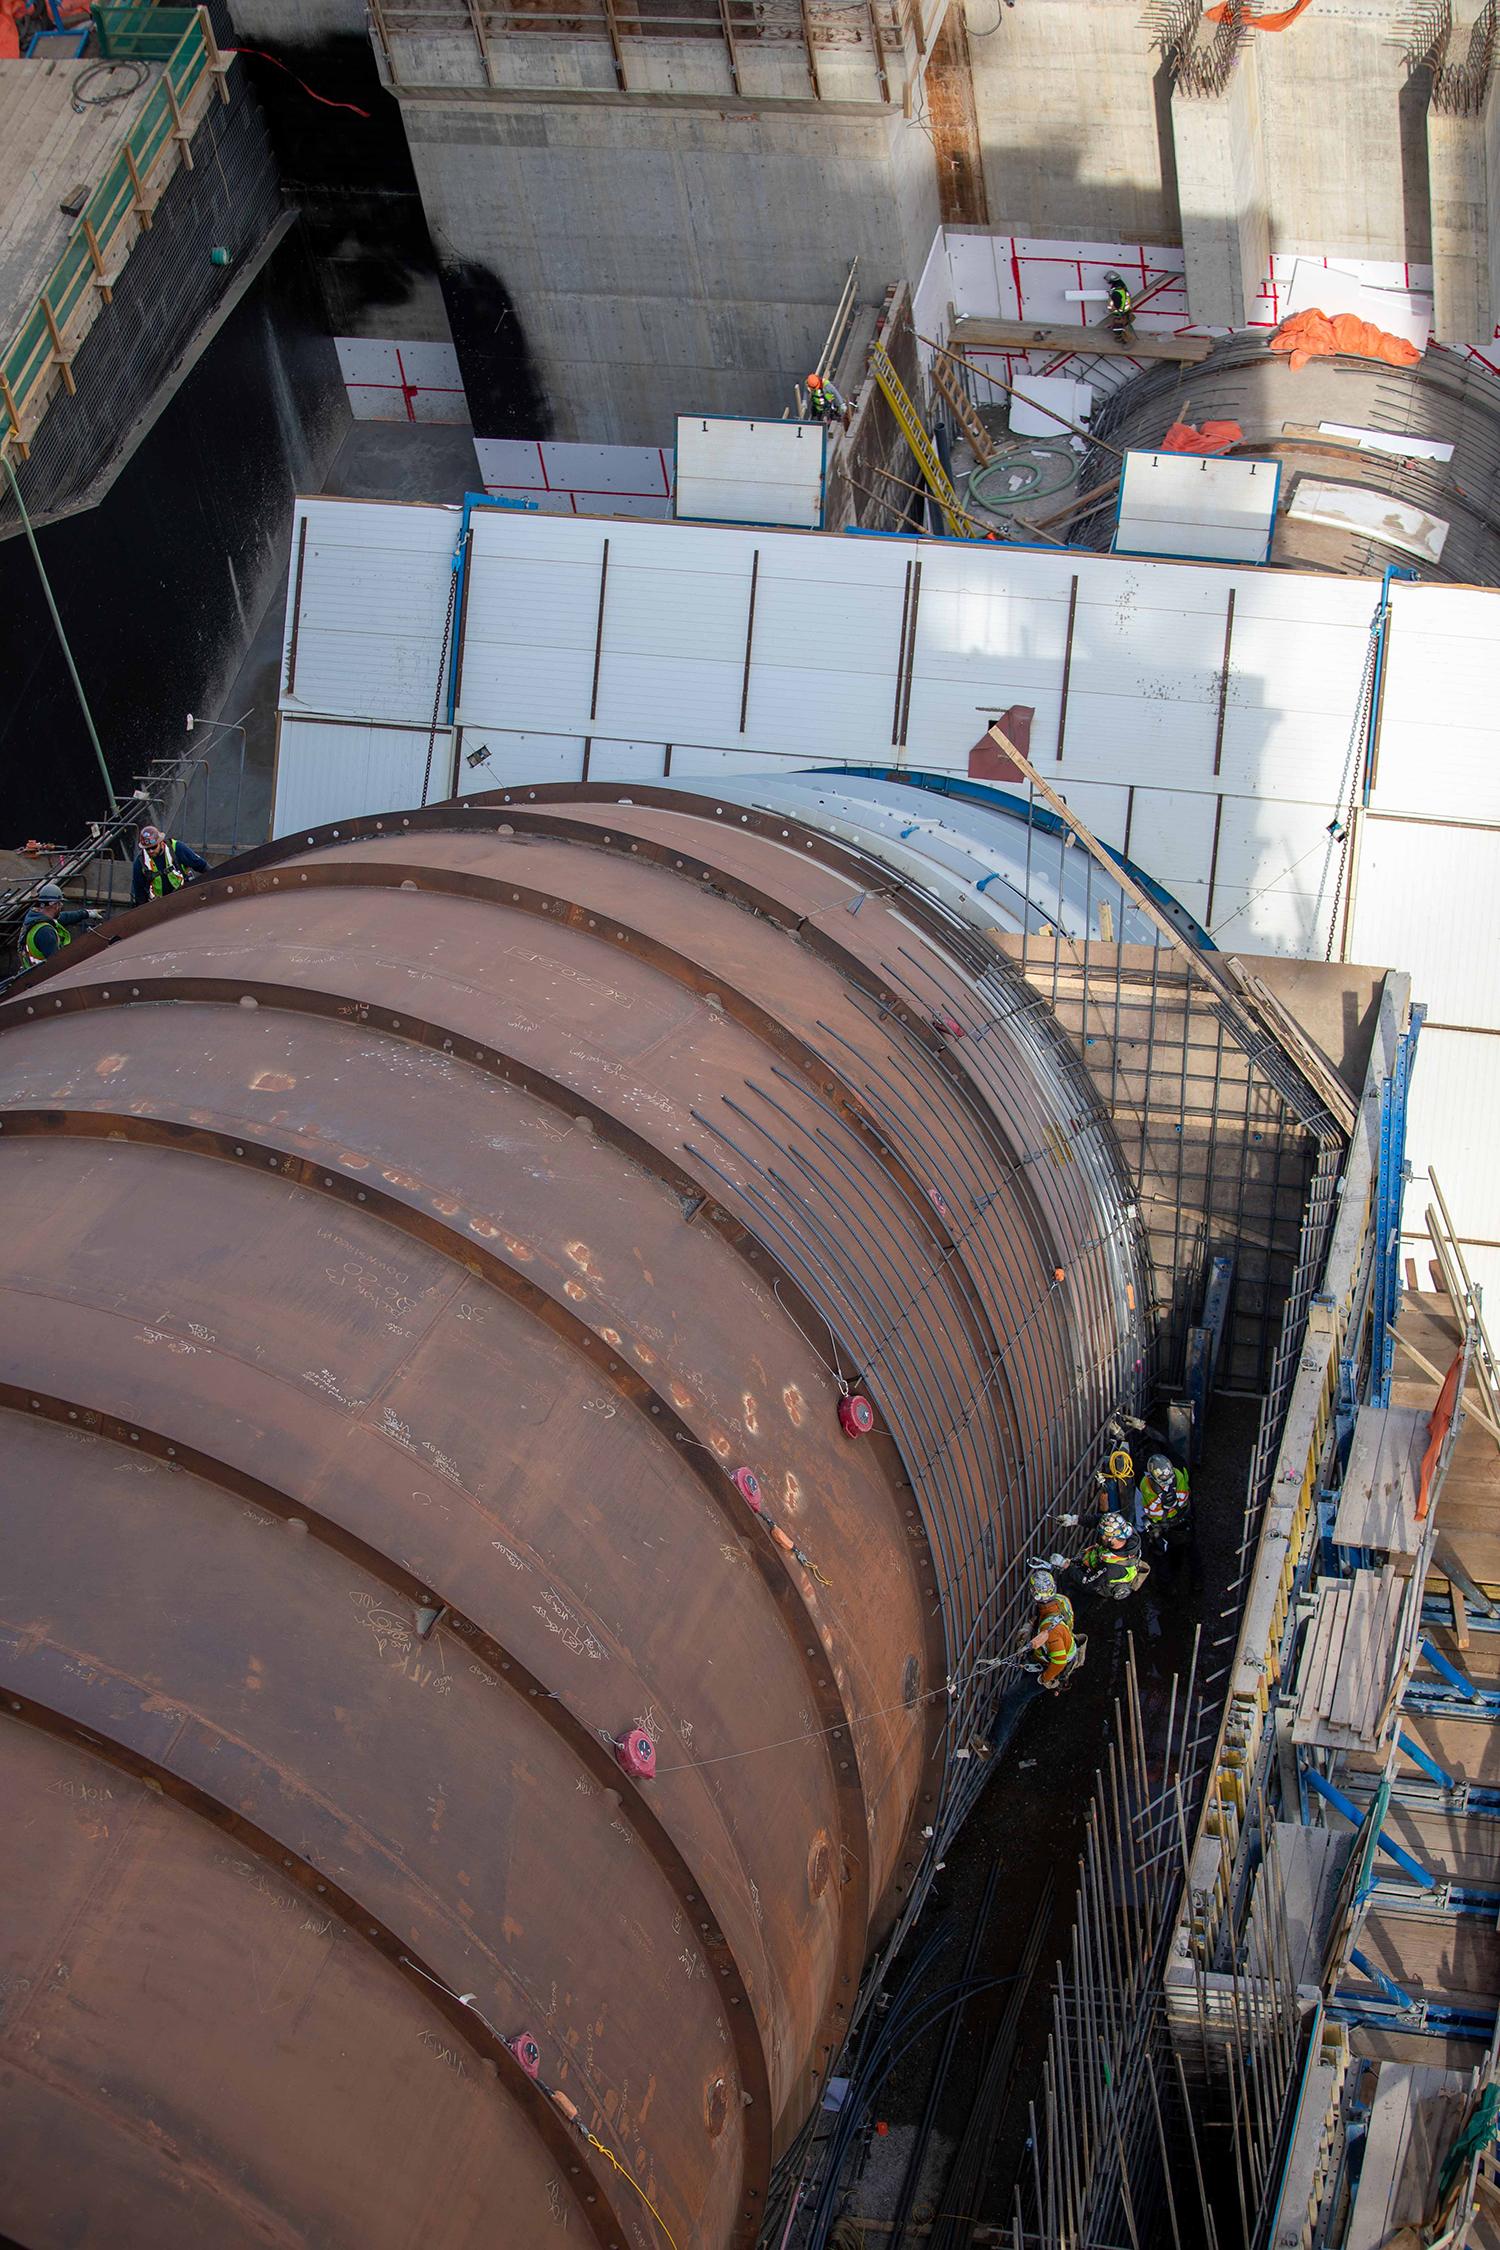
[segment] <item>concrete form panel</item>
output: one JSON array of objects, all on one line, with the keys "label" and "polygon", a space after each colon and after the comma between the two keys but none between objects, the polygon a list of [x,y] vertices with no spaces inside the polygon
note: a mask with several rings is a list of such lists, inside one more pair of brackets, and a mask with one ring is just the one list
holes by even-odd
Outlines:
[{"label": "concrete form panel", "polygon": [[1222,459],[1173,453],[1133,451],[1126,455],[1114,542],[1115,552],[1261,563],[1268,557],[1280,477],[1279,465],[1272,462]]},{"label": "concrete form panel", "polygon": [[1496,975],[1493,929],[1494,902],[1500,891],[1500,830],[1367,817],[1360,825],[1358,873],[1348,954],[1356,960],[1400,965],[1411,973],[1413,999],[1426,1005],[1434,1024],[1460,1024],[1500,1033],[1500,978]]},{"label": "concrete form panel", "polygon": [[[429,744],[428,730],[283,717],[280,723],[272,836],[281,837],[367,811],[377,805],[386,808],[413,805],[420,800]],[[439,729],[433,745],[430,797],[435,801],[449,794],[451,742],[447,729]]]},{"label": "concrete form panel", "polygon": [[820,528],[823,518],[827,436],[821,423],[679,415],[676,436],[676,513],[679,519],[747,524],[782,524],[804,529]]},{"label": "concrete form panel", "polygon": [[454,509],[315,500],[298,503],[293,529],[287,621],[283,646],[283,710],[388,722],[430,723],[439,649],[451,578],[449,564],[460,517]]},{"label": "concrete form panel", "polygon": [[[1481,1033],[1446,1030],[1429,1026],[1422,1034],[1411,1088],[1407,1147],[1415,1174],[1434,1166],[1461,1237],[1492,1250],[1500,1242],[1500,1169],[1494,1161],[1494,1118],[1500,1111],[1500,1039]],[[1405,1224],[1412,1234],[1424,1231],[1425,1182],[1418,1176],[1406,1201]]]},{"label": "concrete form panel", "polygon": [[1500,724],[1494,696],[1494,651],[1500,632],[1500,593],[1470,588],[1424,587],[1393,583],[1371,801],[1373,808],[1465,822],[1500,821]]}]

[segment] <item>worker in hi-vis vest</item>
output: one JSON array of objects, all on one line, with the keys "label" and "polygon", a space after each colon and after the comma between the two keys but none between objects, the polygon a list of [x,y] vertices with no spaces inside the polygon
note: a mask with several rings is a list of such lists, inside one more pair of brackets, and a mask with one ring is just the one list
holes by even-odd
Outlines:
[{"label": "worker in hi-vis vest", "polygon": [[160,828],[148,824],[141,829],[132,870],[132,904],[137,906],[180,889],[190,876],[207,872],[208,863],[202,856],[179,839],[167,837]]},{"label": "worker in hi-vis vest", "polygon": [[1037,1607],[1034,1631],[1021,1657],[1022,1668],[1034,1674],[1043,1690],[1054,1693],[1064,1686],[1082,1661],[1083,1645],[1075,1634],[1072,1604],[1059,1590],[1052,1569],[1038,1566],[1032,1569],[1027,1586]]},{"label": "worker in hi-vis vest", "polygon": [[63,894],[56,882],[47,881],[40,886],[23,920],[19,941],[22,968],[28,968],[51,959],[63,947],[71,943],[72,930],[92,924],[100,918],[95,910],[84,908],[65,908]]},{"label": "worker in hi-vis vest", "polygon": [[1116,272],[1109,272],[1104,276],[1108,297],[1107,324],[1116,335],[1128,336],[1131,330],[1131,316],[1133,308],[1132,293],[1121,275]]}]

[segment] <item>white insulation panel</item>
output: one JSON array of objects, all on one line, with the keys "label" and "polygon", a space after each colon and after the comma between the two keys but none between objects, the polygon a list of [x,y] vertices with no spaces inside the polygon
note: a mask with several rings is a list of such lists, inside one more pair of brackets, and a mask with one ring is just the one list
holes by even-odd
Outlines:
[{"label": "white insulation panel", "polygon": [[[336,721],[299,719],[283,715],[279,723],[272,830],[277,838],[367,812],[409,807],[420,801],[429,743],[429,728],[412,729]],[[439,729],[433,744],[431,800],[449,794],[452,745],[447,729]]]},{"label": "white insulation panel", "polygon": [[1464,1025],[1500,1032],[1500,982],[1493,937],[1494,902],[1500,894],[1500,830],[1368,816],[1362,824],[1349,957],[1367,964],[1402,967],[1411,973],[1413,1000],[1425,1004],[1434,1023]]},{"label": "white insulation panel", "polygon": [[[461,618],[458,719],[467,747],[490,743],[490,764],[459,771],[463,791],[545,777],[601,780],[659,779],[671,744],[674,775],[773,765],[893,764],[964,775],[988,713],[1029,706],[1033,755],[1116,843],[1131,822],[1131,854],[1200,917],[1229,924],[1234,943],[1296,953],[1325,928],[1330,897],[1319,839],[1338,802],[1379,585],[1278,571],[925,540],[819,536],[793,531],[476,511]],[[382,716],[425,728],[430,720],[446,611],[453,511],[309,503],[295,688],[282,711],[305,717],[312,682],[332,715]],[[1215,861],[1215,807],[1224,799]]]},{"label": "white insulation panel", "polygon": [[283,646],[283,713],[430,725],[451,579],[451,558],[460,520],[458,509],[339,500],[298,501],[293,526],[288,607]]},{"label": "white insulation panel", "polygon": [[1464,822],[1500,822],[1500,711],[1495,690],[1495,652],[1500,643],[1500,592],[1466,587],[1413,585],[1395,581],[1390,588],[1391,617],[1381,694],[1380,721],[1371,803],[1375,809]]},{"label": "white insulation panel", "polygon": [[1130,451],[1122,471],[1115,552],[1261,563],[1268,556],[1280,477],[1279,464],[1168,452]]},{"label": "white insulation panel", "polygon": [[775,524],[805,529],[818,529],[823,521],[826,433],[819,423],[744,418],[678,416],[676,444],[676,514],[681,519],[743,525]]}]

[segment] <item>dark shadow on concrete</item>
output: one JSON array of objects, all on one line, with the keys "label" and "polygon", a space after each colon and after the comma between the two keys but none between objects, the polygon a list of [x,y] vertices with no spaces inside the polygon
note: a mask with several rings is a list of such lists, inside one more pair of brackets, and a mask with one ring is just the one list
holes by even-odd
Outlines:
[{"label": "dark shadow on concrete", "polygon": [[1182,225],[1172,112],[1173,70],[1168,58],[1163,55],[1153,76],[1153,97],[1159,153],[1163,216],[1169,228],[1162,239],[1175,244],[1182,241]]},{"label": "dark shadow on concrete", "polygon": [[475,432],[487,437],[545,438],[552,434],[553,416],[511,295],[500,278],[478,263],[454,262],[441,266],[442,289]]},{"label": "dark shadow on concrete", "polygon": [[1433,83],[1431,70],[1424,65],[1412,72],[1399,91],[1398,104],[1405,255],[1411,264],[1431,264],[1431,216],[1427,121]]}]

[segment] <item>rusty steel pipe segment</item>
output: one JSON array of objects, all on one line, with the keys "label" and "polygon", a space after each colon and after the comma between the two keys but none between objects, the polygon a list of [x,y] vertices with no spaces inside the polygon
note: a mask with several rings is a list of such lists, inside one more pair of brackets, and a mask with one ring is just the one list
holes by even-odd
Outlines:
[{"label": "rusty steel pipe segment", "polygon": [[776,2160],[806,2120],[849,2028],[870,1951],[908,1915],[969,1793],[1022,1619],[1027,1548],[1090,1466],[1106,1415],[1138,1386],[1147,1343],[1134,1205],[1112,1132],[1050,1017],[971,930],[897,872],[813,828],[704,797],[573,788],[356,821],[271,845],[72,947],[0,1001],[0,1407],[8,1475],[0,1613],[0,2230],[28,2250],[280,2250],[752,2244]]}]

